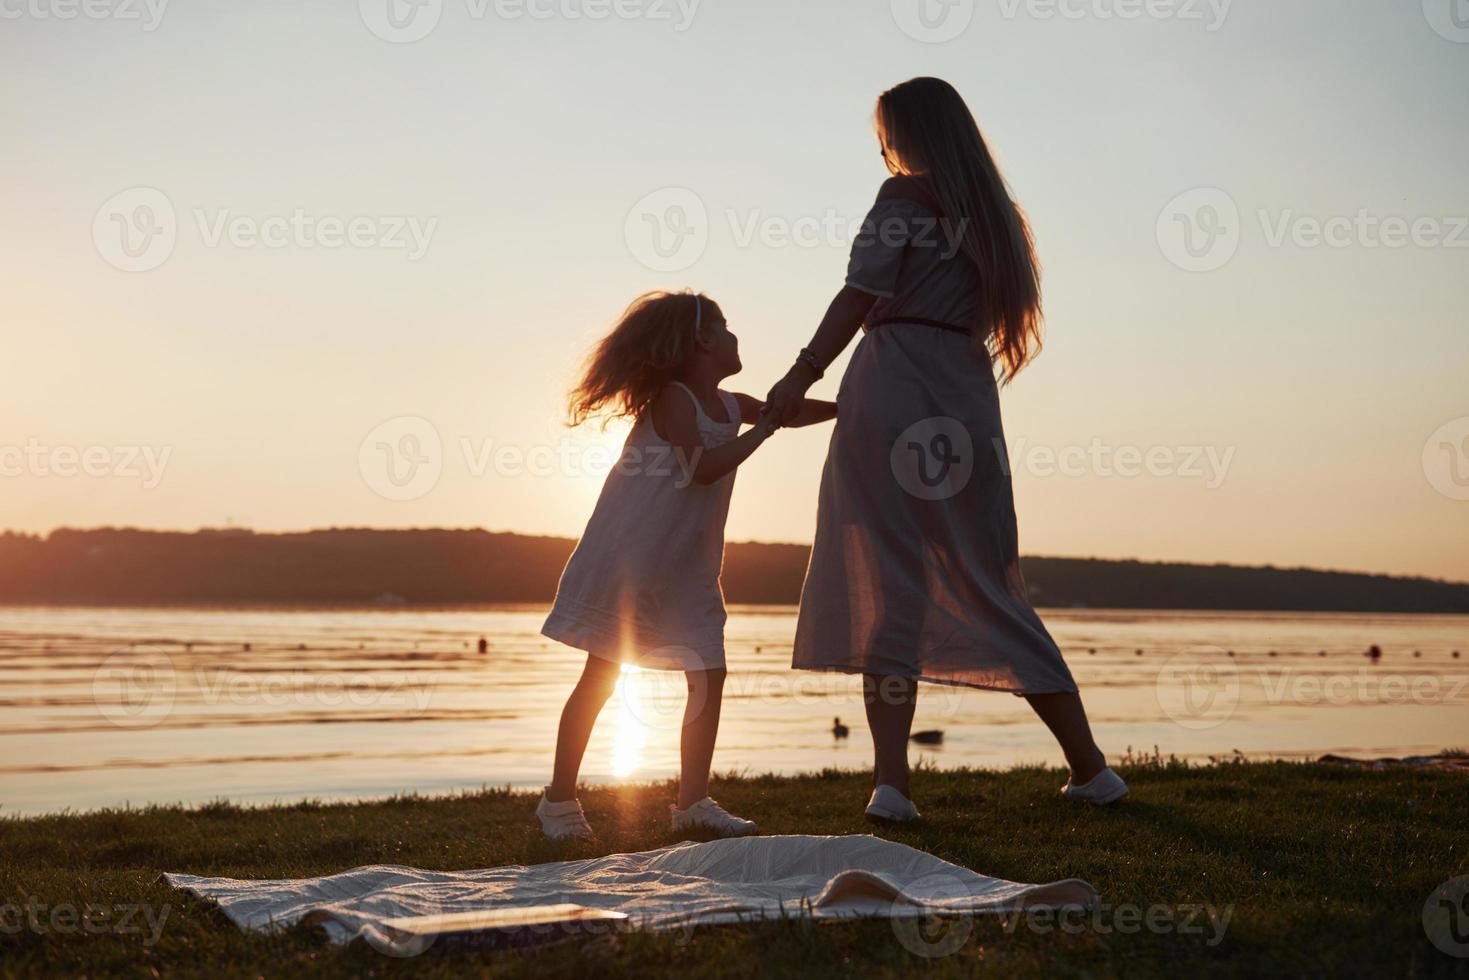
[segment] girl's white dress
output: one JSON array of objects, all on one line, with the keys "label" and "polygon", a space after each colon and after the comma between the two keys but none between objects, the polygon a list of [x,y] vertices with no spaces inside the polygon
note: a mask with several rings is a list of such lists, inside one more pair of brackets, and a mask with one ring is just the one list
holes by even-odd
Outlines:
[{"label": "girl's white dress", "polygon": [[[552,611],[542,629],[543,635],[596,656],[648,668],[693,671],[723,668],[726,612],[719,581],[724,551],[724,529],[734,482],[733,472],[710,486],[699,485],[692,479],[697,460],[690,459],[657,434],[647,415],[631,430],[619,459],[607,478],[590,521],[562,575]],[[692,401],[703,446],[709,450],[736,438],[741,426],[739,404],[731,393],[719,391],[728,422],[711,419],[690,389],[675,382]]]}]

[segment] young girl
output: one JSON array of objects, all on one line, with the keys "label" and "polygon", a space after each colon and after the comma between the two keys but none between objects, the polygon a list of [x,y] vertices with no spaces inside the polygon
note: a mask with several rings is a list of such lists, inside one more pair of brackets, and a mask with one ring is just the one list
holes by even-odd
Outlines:
[{"label": "young girl", "polygon": [[[590,357],[583,379],[570,396],[573,426],[597,415],[635,420],[618,464],[610,471],[592,517],[561,578],[555,603],[542,634],[588,653],[585,668],[561,715],[553,777],[535,811],[547,838],[588,837],[592,833],[575,793],[580,765],[597,716],[614,689],[624,662],[641,668],[685,671],[689,693],[682,726],[680,796],[671,811],[675,831],[699,828],[725,837],[755,833],[755,823],[731,815],[708,797],[708,783],[726,673],[723,632],[726,616],[720,584],[726,518],[736,470],[777,427],[754,397],[722,391],[718,383],[742,370],[737,341],[717,304],[699,293],[655,293],[638,298]],[[835,404],[808,400],[786,425],[806,425],[835,418]],[[741,436],[741,423],[755,424]]]}]

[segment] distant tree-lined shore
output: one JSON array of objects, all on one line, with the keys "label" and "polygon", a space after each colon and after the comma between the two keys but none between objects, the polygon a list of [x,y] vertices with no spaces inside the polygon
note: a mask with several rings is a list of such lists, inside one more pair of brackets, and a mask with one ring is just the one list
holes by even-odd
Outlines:
[{"label": "distant tree-lined shore", "polygon": [[[0,533],[0,603],[389,603],[436,604],[550,601],[574,540],[467,529],[335,529],[275,534],[233,529],[177,532],[105,528],[85,530],[61,529],[44,536]],[[1469,584],[1312,570],[1043,557],[1023,558],[1023,569],[1034,600],[1040,606],[1151,609],[1469,613]],[[723,584],[731,603],[784,604],[797,602],[810,548],[792,544],[734,543],[727,546]]]}]

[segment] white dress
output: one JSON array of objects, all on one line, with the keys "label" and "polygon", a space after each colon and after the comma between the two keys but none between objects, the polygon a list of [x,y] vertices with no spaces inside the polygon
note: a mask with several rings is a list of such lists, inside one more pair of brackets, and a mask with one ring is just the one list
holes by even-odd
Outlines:
[{"label": "white dress", "polygon": [[[726,612],[719,581],[724,551],[724,529],[734,482],[733,471],[712,485],[700,485],[691,478],[695,463],[657,434],[647,414],[631,430],[617,464],[610,471],[590,521],[562,575],[553,607],[541,631],[544,635],[595,656],[647,668],[692,671],[723,668]],[[719,392],[729,422],[711,420],[690,389],[674,382],[692,400],[703,447],[710,450],[737,437],[741,425],[738,401],[729,392]]]}]

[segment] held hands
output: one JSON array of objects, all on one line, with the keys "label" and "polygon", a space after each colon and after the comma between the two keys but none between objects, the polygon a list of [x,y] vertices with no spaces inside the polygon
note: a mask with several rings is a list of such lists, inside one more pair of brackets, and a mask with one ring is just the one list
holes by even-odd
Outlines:
[{"label": "held hands", "polygon": [[770,391],[761,412],[771,421],[775,429],[793,423],[801,411],[807,391],[815,382],[814,372],[803,363],[797,363]]}]

